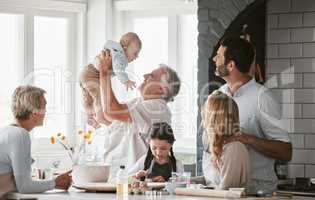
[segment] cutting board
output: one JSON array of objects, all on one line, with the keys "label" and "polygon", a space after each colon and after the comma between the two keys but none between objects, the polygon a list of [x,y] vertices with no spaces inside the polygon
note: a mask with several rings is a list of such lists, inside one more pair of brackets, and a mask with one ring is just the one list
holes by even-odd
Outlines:
[{"label": "cutting board", "polygon": [[[175,190],[175,194],[178,195],[190,196],[209,197],[221,199],[233,199],[252,200],[275,200],[279,198],[277,196],[265,197],[254,197],[242,196],[242,192],[238,191],[221,190],[213,189],[200,189],[180,188],[176,188]],[[284,196],[282,199],[286,199]]]},{"label": "cutting board", "polygon": [[242,192],[238,191],[219,190],[213,189],[201,189],[183,188],[176,188],[175,190],[175,194],[178,195],[192,196],[211,197],[230,198],[241,198],[242,196]]},{"label": "cutting board", "polygon": [[[73,187],[79,189],[84,190],[88,192],[116,192],[116,187],[115,183],[77,183],[73,185]],[[165,183],[151,182],[153,183],[148,183],[148,187],[152,189],[160,189],[165,187],[166,183]]]}]

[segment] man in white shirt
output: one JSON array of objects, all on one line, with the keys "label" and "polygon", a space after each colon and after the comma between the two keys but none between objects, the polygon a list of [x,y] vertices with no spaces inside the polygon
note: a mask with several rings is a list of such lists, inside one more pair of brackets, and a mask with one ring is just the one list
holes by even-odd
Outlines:
[{"label": "man in white shirt", "polygon": [[[251,44],[246,40],[239,38],[226,38],[221,43],[216,55],[213,59],[216,65],[216,69],[215,74],[223,78],[227,82],[219,89],[223,92],[229,95],[235,100],[239,107],[240,119],[241,133],[234,137],[233,139],[241,142],[247,146],[250,154],[251,166],[251,179],[249,183],[249,193],[255,193],[259,192],[267,193],[271,193],[276,190],[277,180],[274,169],[274,159],[286,161],[290,161],[292,156],[292,146],[289,139],[288,133],[284,130],[279,106],[268,89],[262,85],[256,83],[255,79],[248,75],[249,70],[254,58],[254,50]],[[207,171],[207,164],[209,156],[205,152],[203,164],[204,171]],[[206,180],[210,173],[205,173]]]},{"label": "man in white shirt", "polygon": [[110,137],[109,145],[106,148],[104,156],[105,162],[106,163],[111,165],[113,170],[119,165],[126,165],[127,169],[137,162],[137,160],[147,152],[148,146],[147,140],[150,127],[153,123],[164,122],[171,124],[171,112],[167,105],[178,94],[180,87],[180,81],[176,72],[167,66],[162,64],[150,73],[144,75],[144,81],[139,88],[141,94],[141,98],[136,98],[131,101],[124,104],[118,102],[113,92],[110,80],[111,62],[111,57],[107,52],[103,52],[100,59],[101,66],[100,71],[100,77],[101,93],[103,108],[106,108],[104,112],[107,118],[111,119],[112,123],[109,129]]}]

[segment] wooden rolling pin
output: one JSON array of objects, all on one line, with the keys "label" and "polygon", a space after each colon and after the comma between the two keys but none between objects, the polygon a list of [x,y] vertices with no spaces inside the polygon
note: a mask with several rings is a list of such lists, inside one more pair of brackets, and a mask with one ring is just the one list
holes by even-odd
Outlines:
[{"label": "wooden rolling pin", "polygon": [[178,195],[194,196],[211,197],[230,198],[241,198],[243,192],[241,191],[234,191],[222,190],[206,189],[202,189],[184,188],[176,188],[175,190],[175,194]]}]

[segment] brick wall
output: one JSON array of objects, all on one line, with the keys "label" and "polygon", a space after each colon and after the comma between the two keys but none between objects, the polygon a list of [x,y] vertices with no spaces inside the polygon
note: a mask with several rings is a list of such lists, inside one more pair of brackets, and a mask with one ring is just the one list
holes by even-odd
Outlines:
[{"label": "brick wall", "polygon": [[315,177],[315,0],[270,0],[267,5],[267,73],[268,81],[267,86],[273,89],[283,107],[283,115],[288,125],[288,129],[294,148],[292,161],[289,164],[289,177]]}]

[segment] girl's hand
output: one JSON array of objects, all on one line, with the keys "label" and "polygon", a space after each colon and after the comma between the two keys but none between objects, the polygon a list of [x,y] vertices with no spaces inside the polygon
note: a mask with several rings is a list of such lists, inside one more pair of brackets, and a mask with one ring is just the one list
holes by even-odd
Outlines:
[{"label": "girl's hand", "polygon": [[112,58],[110,54],[110,51],[108,50],[104,51],[102,51],[97,57],[99,61],[100,68],[100,72],[106,72],[106,73],[112,69]]},{"label": "girl's hand", "polygon": [[136,178],[144,177],[148,175],[148,170],[144,171],[146,170],[141,170],[139,171],[135,174]]},{"label": "girl's hand", "polygon": [[159,176],[155,177],[151,180],[154,182],[165,182],[167,181],[163,178],[165,177]]}]

